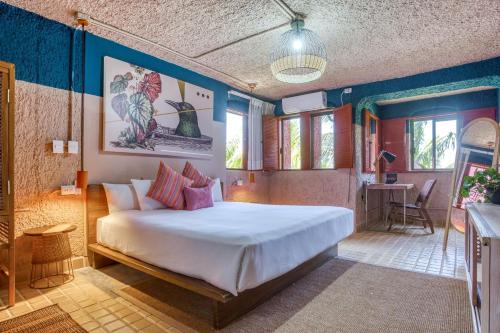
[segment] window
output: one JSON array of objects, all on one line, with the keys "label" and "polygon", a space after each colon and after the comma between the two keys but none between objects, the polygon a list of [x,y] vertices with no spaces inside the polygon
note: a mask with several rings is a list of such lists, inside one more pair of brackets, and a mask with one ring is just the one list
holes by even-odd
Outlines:
[{"label": "window", "polygon": [[301,169],[301,123],[299,117],[295,117],[291,118],[286,118],[281,121],[282,126],[281,131],[282,135],[281,139],[282,145],[281,144],[282,156],[282,169]]},{"label": "window", "polygon": [[332,112],[327,112],[329,113],[313,114],[311,118],[312,155],[313,157],[312,166],[315,169],[334,169],[334,117]]},{"label": "window", "polygon": [[447,117],[445,118],[437,118],[421,120],[415,120],[411,121],[412,150],[411,148],[412,166],[412,170],[453,169],[456,151],[457,129],[457,121],[456,117]]},{"label": "window", "polygon": [[[263,124],[264,138],[263,150],[264,170],[301,170],[320,169],[353,168],[353,143],[352,104],[347,104],[338,108],[318,111],[304,112],[291,116],[285,116],[277,118],[273,117],[269,119],[264,118]],[[279,137],[277,146],[272,143],[272,138]]]},{"label": "window", "polygon": [[244,115],[229,110],[226,114],[226,168],[231,169],[246,169],[246,120]]}]

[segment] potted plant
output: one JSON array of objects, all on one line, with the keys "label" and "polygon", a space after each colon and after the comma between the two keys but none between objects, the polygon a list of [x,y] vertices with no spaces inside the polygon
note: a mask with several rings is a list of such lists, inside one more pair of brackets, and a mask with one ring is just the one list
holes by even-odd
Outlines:
[{"label": "potted plant", "polygon": [[[491,167],[483,171],[478,171],[472,176],[465,176],[463,181],[463,185],[461,191],[462,197],[469,197],[471,191],[475,191],[483,196],[485,202],[490,202],[496,204],[500,204],[500,174],[495,168]],[[484,200],[478,200],[481,202]]]}]

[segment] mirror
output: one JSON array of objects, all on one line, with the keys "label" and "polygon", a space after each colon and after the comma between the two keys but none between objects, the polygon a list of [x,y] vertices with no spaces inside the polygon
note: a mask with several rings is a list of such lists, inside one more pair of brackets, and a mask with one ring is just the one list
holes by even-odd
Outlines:
[{"label": "mirror", "polygon": [[449,231],[451,224],[460,232],[464,232],[464,211],[466,202],[474,202],[477,197],[478,193],[473,193],[467,198],[463,198],[460,193],[463,183],[464,176],[470,176],[474,175],[476,171],[481,171],[493,166],[498,167],[498,157],[500,145],[500,128],[497,122],[489,118],[479,118],[472,121],[463,128],[458,139],[458,146],[452,178],[451,187],[451,192],[446,219],[446,223],[444,239],[443,250],[446,250]]}]

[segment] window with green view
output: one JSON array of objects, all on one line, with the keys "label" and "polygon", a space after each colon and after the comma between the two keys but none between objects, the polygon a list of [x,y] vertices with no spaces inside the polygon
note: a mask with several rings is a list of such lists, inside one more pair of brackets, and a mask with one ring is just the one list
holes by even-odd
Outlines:
[{"label": "window with green view", "polygon": [[412,163],[412,169],[419,170],[452,169],[454,165],[456,148],[457,132],[457,119],[454,117],[447,117],[445,118],[437,118],[422,120],[415,120],[411,121],[410,125],[412,145],[411,153]]}]

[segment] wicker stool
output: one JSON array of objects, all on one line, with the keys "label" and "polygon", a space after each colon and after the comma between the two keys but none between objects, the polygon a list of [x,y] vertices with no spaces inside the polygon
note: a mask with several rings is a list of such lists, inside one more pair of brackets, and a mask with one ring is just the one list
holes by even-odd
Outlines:
[{"label": "wicker stool", "polygon": [[25,235],[33,237],[33,246],[32,265],[30,279],[30,287],[41,289],[58,286],[70,281],[74,278],[72,263],[71,259],[72,254],[68,236],[68,233],[76,229],[76,225],[61,224],[60,225],[48,226],[26,230],[24,232]]}]

